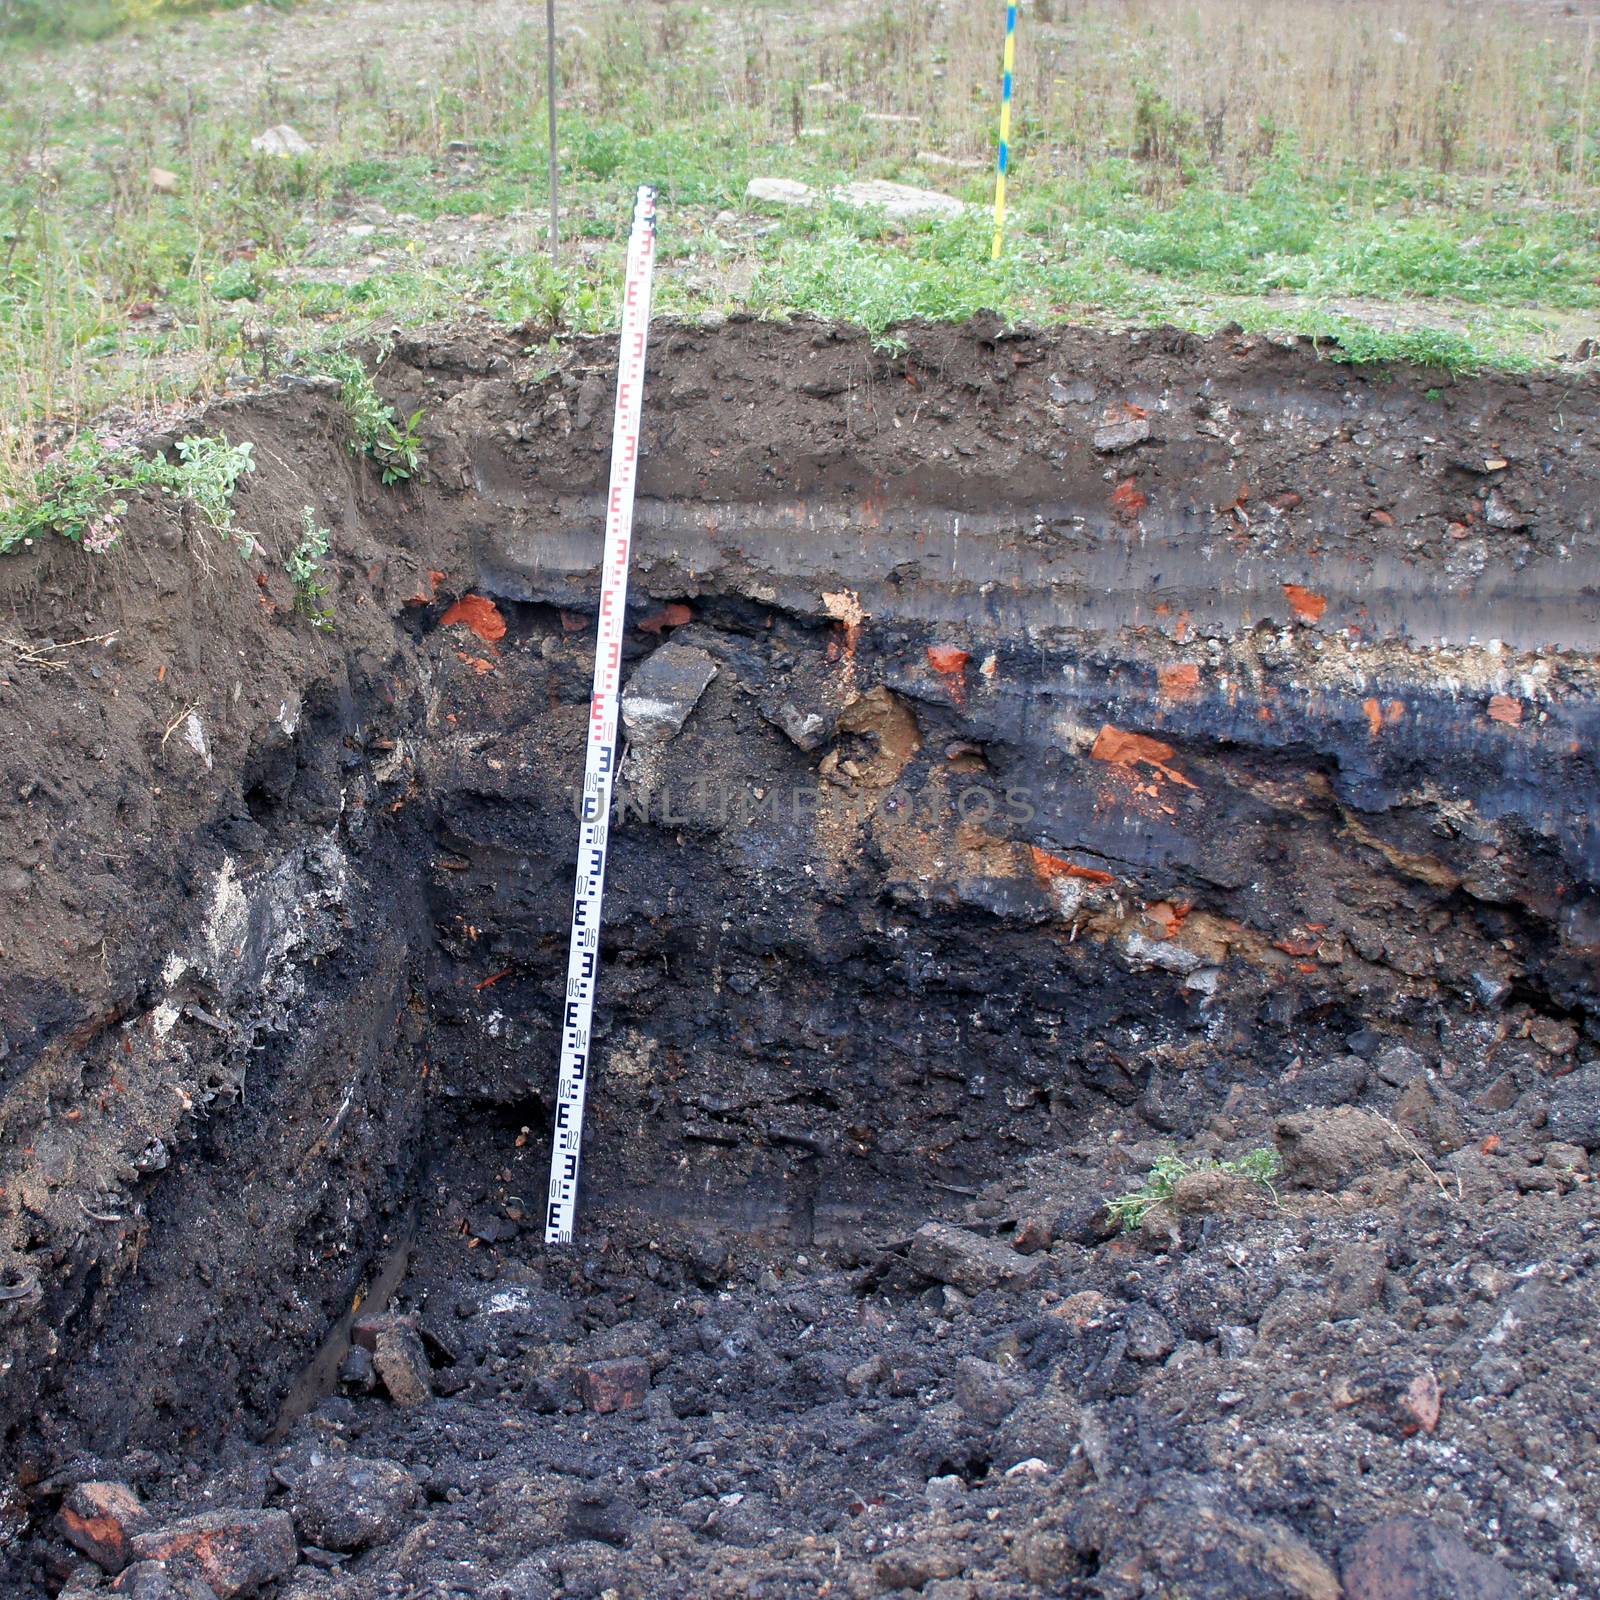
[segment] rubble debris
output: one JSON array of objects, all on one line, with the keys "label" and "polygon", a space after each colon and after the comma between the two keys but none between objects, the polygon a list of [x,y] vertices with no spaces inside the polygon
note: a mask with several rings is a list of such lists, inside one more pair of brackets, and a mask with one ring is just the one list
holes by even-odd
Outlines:
[{"label": "rubble debris", "polygon": [[660,646],[634,671],[621,693],[621,718],[629,736],[644,743],[659,743],[670,739],[681,730],[705,690],[719,670],[716,661],[704,650],[673,641]]},{"label": "rubble debris", "polygon": [[299,1554],[291,1516],[283,1510],[237,1510],[206,1512],[132,1536],[129,1553],[138,1560],[165,1562],[173,1575],[192,1573],[208,1584],[220,1600],[252,1595],[262,1586],[284,1576],[296,1566]]},{"label": "rubble debris", "polygon": [[120,1571],[128,1560],[130,1536],[147,1521],[140,1497],[125,1483],[90,1481],[76,1485],[68,1494],[55,1521],[56,1530],[70,1544],[111,1574]]},{"label": "rubble debris", "polygon": [[911,1240],[909,1256],[912,1265],[924,1275],[973,1295],[994,1287],[1008,1287],[1024,1283],[1036,1275],[1042,1261],[1038,1255],[1022,1256],[1008,1244],[944,1223],[931,1221],[919,1228]]},{"label": "rubble debris", "polygon": [[412,1475],[393,1461],[356,1456],[339,1456],[312,1463],[296,1485],[292,1496],[294,1517],[305,1542],[336,1551],[352,1552],[390,1541],[402,1531],[420,1492]]},{"label": "rubble debris", "polygon": [[1347,1549],[1341,1563],[1345,1600],[1516,1600],[1521,1591],[1512,1576],[1497,1562],[1473,1549],[1460,1535],[1431,1520],[1415,1516],[1399,1516],[1373,1525]]}]

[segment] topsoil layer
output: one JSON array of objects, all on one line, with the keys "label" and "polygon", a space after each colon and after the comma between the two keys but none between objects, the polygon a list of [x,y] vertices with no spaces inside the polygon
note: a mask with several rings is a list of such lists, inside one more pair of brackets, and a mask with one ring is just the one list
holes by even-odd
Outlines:
[{"label": "topsoil layer", "polygon": [[[836,328],[658,329],[649,374],[628,651],[629,741],[613,844],[579,1246],[551,1253],[539,1242],[607,466],[614,344],[465,332],[402,343],[378,379],[404,413],[425,406],[426,472],[394,489],[348,449],[338,394],[303,382],[218,407],[194,424],[256,447],[236,516],[264,547],[250,561],[171,501],[138,502],[109,556],[42,544],[0,565],[0,1165],[0,1351],[6,1593],[121,1593],[310,1596],[859,1594],[1300,1597],[1598,1595],[1594,1151],[1600,1147],[1596,794],[1597,386],[1363,373],[1263,339],[912,329],[896,355]],[[1279,1152],[1275,1184],[1201,1170],[1127,1232],[1104,1209],[1175,1146],[1191,1162]],[[284,566],[306,511],[333,530],[326,629],[299,614]]]}]

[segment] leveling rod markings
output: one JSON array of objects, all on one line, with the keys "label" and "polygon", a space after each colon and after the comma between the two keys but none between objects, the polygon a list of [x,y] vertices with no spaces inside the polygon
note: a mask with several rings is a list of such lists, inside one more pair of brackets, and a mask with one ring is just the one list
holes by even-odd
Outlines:
[{"label": "leveling rod markings", "polygon": [[561,1025],[562,1041],[545,1235],[546,1244],[568,1243],[573,1236],[598,958],[609,819],[616,763],[620,662],[626,600],[655,245],[655,190],[642,184],[637,191],[627,258],[597,641],[590,710],[566,988]]},{"label": "leveling rod markings", "polygon": [[998,142],[993,236],[991,258],[999,261],[1002,251],[1006,211],[1006,190],[1008,171],[1017,14],[1017,4],[1011,3],[1007,8],[1003,61],[1002,99]]}]

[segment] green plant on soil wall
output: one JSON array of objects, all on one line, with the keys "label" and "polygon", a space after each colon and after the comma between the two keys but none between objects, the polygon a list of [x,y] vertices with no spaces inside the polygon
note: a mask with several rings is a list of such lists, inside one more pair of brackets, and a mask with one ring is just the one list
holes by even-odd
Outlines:
[{"label": "green plant on soil wall", "polygon": [[379,394],[368,371],[357,358],[344,351],[331,351],[317,359],[318,370],[341,383],[341,398],[352,424],[352,449],[366,452],[380,467],[385,485],[410,479],[420,467],[422,455],[419,425],[424,411],[420,407],[402,422],[397,412]]},{"label": "green plant on soil wall", "polygon": [[329,593],[322,565],[331,548],[330,529],[318,525],[312,506],[305,506],[302,511],[302,536],[285,562],[285,570],[293,582],[296,593],[296,611],[319,629],[332,627],[333,609],[327,598]]},{"label": "green plant on soil wall", "polygon": [[255,469],[252,443],[231,444],[225,436],[188,435],[175,444],[176,462],[161,454],[144,459],[131,446],[83,435],[41,466],[0,505],[0,554],[41,535],[52,534],[80,544],[89,551],[103,554],[119,541],[128,493],[151,486],[195,507],[211,529],[237,542],[246,559],[255,552],[255,535],[235,529],[232,499],[240,478]]}]

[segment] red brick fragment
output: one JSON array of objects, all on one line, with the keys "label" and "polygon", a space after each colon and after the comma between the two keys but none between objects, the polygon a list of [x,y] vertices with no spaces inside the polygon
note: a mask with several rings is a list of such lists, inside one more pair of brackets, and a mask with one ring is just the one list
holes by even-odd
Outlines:
[{"label": "red brick fragment", "polygon": [[1102,870],[1085,867],[1048,853],[1036,846],[1030,846],[1034,869],[1041,881],[1048,883],[1058,878],[1073,878],[1099,885],[1110,885],[1116,881],[1114,875]]},{"label": "red brick fragment", "polygon": [[145,1519],[144,1509],[135,1492],[124,1483],[95,1481],[77,1485],[68,1495],[55,1522],[56,1531],[73,1547],[110,1573],[119,1572],[129,1559],[129,1539]]},{"label": "red brick fragment", "polygon": [[965,675],[970,659],[970,653],[955,646],[931,645],[926,648],[926,656],[930,666],[940,677],[949,691],[953,700],[959,705],[965,701]]},{"label": "red brick fragment", "polygon": [[482,596],[468,593],[455,602],[442,616],[441,625],[463,625],[489,643],[496,643],[506,635],[507,627],[504,618],[492,601]]},{"label": "red brick fragment", "polygon": [[132,1538],[129,1551],[135,1559],[164,1561],[176,1570],[192,1572],[207,1583],[221,1600],[251,1593],[295,1568],[299,1552],[290,1514],[280,1510],[237,1510],[199,1514]]},{"label": "red brick fragment", "polygon": [[1506,725],[1517,726],[1523,722],[1524,710],[1522,703],[1513,697],[1503,694],[1497,694],[1490,699],[1488,706],[1488,715],[1491,719]]},{"label": "red brick fragment", "polygon": [[1148,497],[1139,490],[1136,480],[1128,478],[1118,483],[1111,497],[1112,507],[1118,514],[1130,520],[1137,518],[1148,507]]},{"label": "red brick fragment", "polygon": [[1284,583],[1282,588],[1296,616],[1302,621],[1314,622],[1320,619],[1326,611],[1328,602],[1326,597],[1298,584]]},{"label": "red brick fragment", "polygon": [[684,625],[693,620],[693,611],[688,605],[678,602],[667,602],[661,609],[642,619],[637,625],[640,632],[660,635],[665,629]]},{"label": "red brick fragment", "polygon": [[637,1408],[643,1405],[650,1386],[650,1366],[644,1358],[629,1357],[591,1363],[580,1369],[578,1376],[579,1393],[588,1409],[598,1414]]},{"label": "red brick fragment", "polygon": [[1177,769],[1170,765],[1175,755],[1174,747],[1152,737],[1120,729],[1106,723],[1100,730],[1090,753],[1093,759],[1121,765],[1143,765],[1164,777],[1190,788],[1196,786]]},{"label": "red brick fragment", "polygon": [[1191,698],[1199,693],[1200,671],[1196,663],[1180,663],[1158,669],[1158,682],[1160,695],[1164,698],[1178,700]]}]

